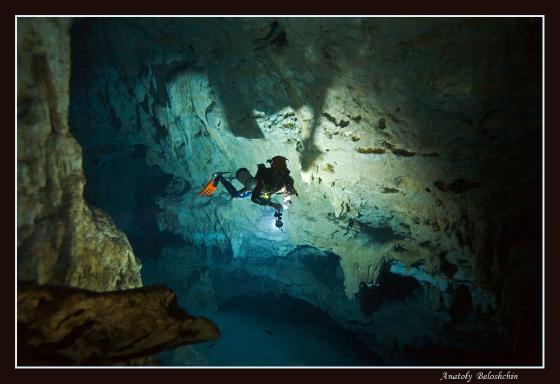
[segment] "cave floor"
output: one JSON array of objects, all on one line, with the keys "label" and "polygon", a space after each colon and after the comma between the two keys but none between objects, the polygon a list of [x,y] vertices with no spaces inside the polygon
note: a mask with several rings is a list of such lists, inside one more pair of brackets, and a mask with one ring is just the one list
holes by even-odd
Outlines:
[{"label": "cave floor", "polygon": [[260,313],[243,309],[232,308],[215,312],[198,313],[194,315],[208,317],[217,325],[221,332],[221,338],[217,341],[182,347],[159,354],[158,358],[163,365],[178,366],[323,366],[363,366],[369,364],[354,349],[352,343],[333,331],[314,324],[288,319],[269,313]]}]

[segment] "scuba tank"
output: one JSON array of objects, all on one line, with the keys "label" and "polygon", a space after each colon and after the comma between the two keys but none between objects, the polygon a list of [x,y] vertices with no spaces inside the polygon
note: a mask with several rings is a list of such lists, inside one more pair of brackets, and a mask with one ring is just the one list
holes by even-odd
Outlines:
[{"label": "scuba tank", "polygon": [[236,175],[237,180],[241,182],[245,187],[248,191],[253,191],[257,184],[257,181],[246,168],[241,168],[237,170]]}]

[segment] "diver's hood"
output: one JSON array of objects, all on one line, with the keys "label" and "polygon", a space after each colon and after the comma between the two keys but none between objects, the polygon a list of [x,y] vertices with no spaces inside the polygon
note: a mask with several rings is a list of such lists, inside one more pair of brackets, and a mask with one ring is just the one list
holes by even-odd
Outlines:
[{"label": "diver's hood", "polygon": [[287,163],[288,159],[282,156],[275,156],[271,159],[267,160],[268,163],[270,163],[272,169],[279,171],[287,170]]}]

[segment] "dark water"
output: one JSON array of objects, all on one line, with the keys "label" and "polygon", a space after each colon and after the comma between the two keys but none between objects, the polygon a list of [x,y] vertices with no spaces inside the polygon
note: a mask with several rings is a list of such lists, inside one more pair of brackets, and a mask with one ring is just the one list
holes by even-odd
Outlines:
[{"label": "dark water", "polygon": [[161,353],[157,356],[164,365],[179,366],[187,365],[192,366],[378,366],[382,362],[349,333],[340,328],[324,313],[305,302],[286,296],[265,296],[261,297],[241,296],[224,303],[218,311],[198,311],[192,315],[210,318],[222,332],[219,340],[179,348]]}]

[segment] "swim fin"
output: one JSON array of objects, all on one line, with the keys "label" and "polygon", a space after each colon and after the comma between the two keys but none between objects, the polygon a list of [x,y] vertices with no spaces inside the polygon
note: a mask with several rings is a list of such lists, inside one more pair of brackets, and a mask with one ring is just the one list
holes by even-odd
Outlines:
[{"label": "swim fin", "polygon": [[206,185],[198,194],[200,196],[210,196],[216,191],[221,175],[230,172],[216,172],[212,177],[212,178]]}]

